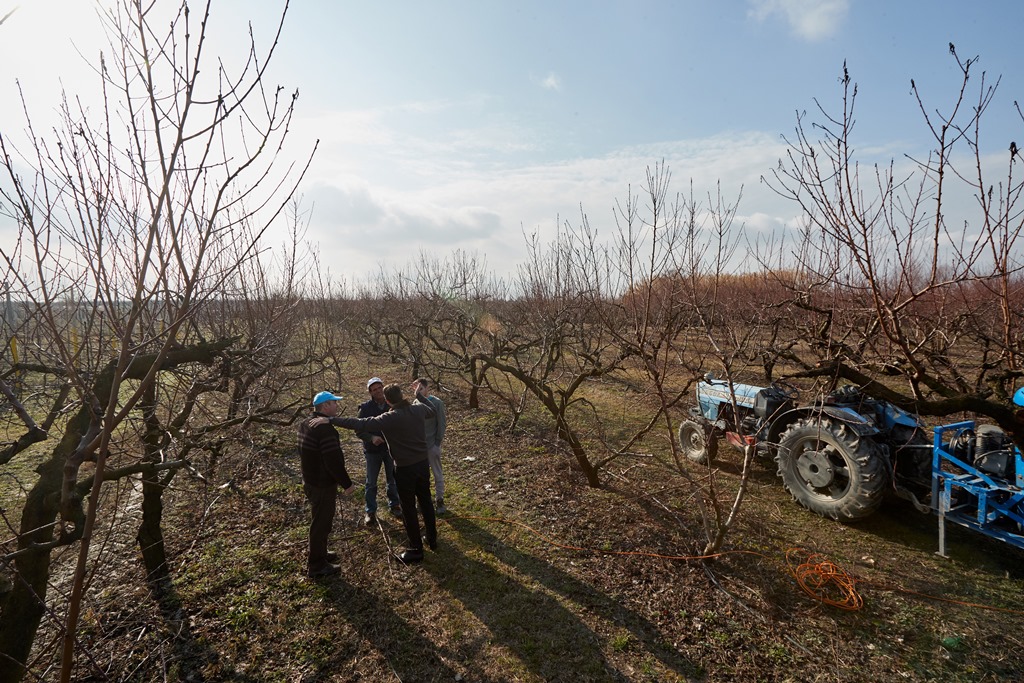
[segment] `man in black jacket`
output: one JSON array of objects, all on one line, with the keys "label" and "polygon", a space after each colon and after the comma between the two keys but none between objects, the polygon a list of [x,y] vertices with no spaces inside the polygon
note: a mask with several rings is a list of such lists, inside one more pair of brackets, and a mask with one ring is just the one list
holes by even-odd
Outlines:
[{"label": "man in black jacket", "polygon": [[380,415],[367,418],[355,418],[335,417],[330,420],[332,424],[348,429],[379,432],[383,434],[395,463],[395,475],[409,547],[397,556],[406,564],[423,561],[423,544],[417,512],[417,501],[423,516],[427,543],[433,551],[437,546],[437,536],[435,512],[430,490],[430,478],[424,420],[435,415],[435,411],[424,395],[417,394],[415,404],[403,398],[401,387],[395,383],[384,388],[384,397],[391,409]]},{"label": "man in black jacket", "polygon": [[352,493],[354,486],[347,472],[338,432],[330,423],[329,419],[337,414],[339,397],[328,391],[322,391],[313,398],[313,414],[302,421],[298,429],[298,438],[303,485],[304,491],[312,506],[312,516],[309,532],[308,561],[307,572],[313,578],[337,574],[341,567],[331,561],[337,561],[337,555],[328,552],[328,538],[333,526],[338,488],[339,483],[346,494]]}]

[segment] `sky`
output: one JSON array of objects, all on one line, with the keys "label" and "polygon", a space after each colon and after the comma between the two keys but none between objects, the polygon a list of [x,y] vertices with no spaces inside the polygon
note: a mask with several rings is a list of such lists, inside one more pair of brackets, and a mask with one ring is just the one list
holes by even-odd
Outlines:
[{"label": "sky", "polygon": [[[960,85],[959,70],[948,49],[953,42],[962,58],[979,57],[974,83],[1001,80],[985,124],[984,154],[1005,154],[1015,134],[1024,144],[1024,126],[1013,102],[1024,99],[1020,30],[1024,25],[1024,1],[994,0],[969,3],[951,0],[379,0],[291,0],[270,78],[300,95],[294,135],[287,149],[301,159],[318,139],[319,148],[299,194],[310,216],[307,236],[332,274],[356,281],[383,268],[405,267],[422,253],[442,258],[456,250],[478,255],[499,275],[510,273],[527,258],[526,235],[552,239],[561,224],[579,226],[583,214],[602,237],[614,233],[614,206],[643,185],[647,169],[664,161],[672,173],[674,191],[740,198],[736,221],[753,234],[791,227],[800,211],[761,182],[784,155],[801,110],[815,121],[817,101],[830,113],[840,112],[843,63],[858,86],[856,142],[867,163],[926,154],[930,139],[909,84],[914,79],[932,113],[953,103]],[[98,51],[98,24],[89,0],[0,0],[0,42],[0,130],[7,134],[25,128],[14,82],[21,83],[30,113],[55,109],[61,89],[96,88],[81,56]],[[240,50],[251,23],[258,44],[270,38],[283,3],[266,0],[214,0],[211,29],[223,51]]]}]

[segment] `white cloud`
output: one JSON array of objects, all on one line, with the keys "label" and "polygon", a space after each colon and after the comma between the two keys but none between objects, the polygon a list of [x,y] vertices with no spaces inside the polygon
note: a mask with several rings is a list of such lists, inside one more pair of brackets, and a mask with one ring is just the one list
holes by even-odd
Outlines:
[{"label": "white cloud", "polygon": [[557,91],[561,91],[561,80],[557,74],[551,71],[541,82],[541,85],[544,89]]},{"label": "white cloud", "polygon": [[736,221],[743,224],[749,231],[756,233],[769,235],[777,231],[792,227],[781,217],[768,214],[761,212],[756,212],[749,215],[737,215]]},{"label": "white cloud", "polygon": [[315,132],[315,137],[334,144],[355,145],[371,145],[382,146],[394,144],[394,132],[381,121],[386,110],[370,110],[327,111],[311,114],[300,114],[298,120],[300,125],[296,126],[297,130]]},{"label": "white cloud", "polygon": [[423,249],[440,252],[456,248],[471,249],[492,239],[502,229],[501,218],[493,209],[461,202],[433,203],[414,193],[398,193],[372,188],[360,181],[349,181],[341,185],[318,183],[306,189],[302,199],[312,209],[309,238],[330,249],[341,249],[361,256],[384,260],[400,265],[403,259]]},{"label": "white cloud", "polygon": [[720,184],[723,201],[731,204],[743,190],[740,212],[750,212],[735,223],[755,232],[774,232],[785,227],[799,208],[781,199],[759,181],[774,166],[784,150],[778,136],[749,131],[697,140],[673,141],[621,148],[612,154],[547,163],[497,164],[481,159],[439,159],[424,145],[403,145],[401,150],[372,150],[371,158],[388,155],[388,164],[417,169],[416,183],[408,184],[382,173],[373,178],[358,171],[358,160],[343,174],[324,176],[304,190],[305,204],[315,203],[308,238],[319,244],[326,263],[356,279],[376,272],[379,267],[402,267],[424,251],[443,258],[456,249],[481,254],[499,275],[511,274],[527,257],[523,233],[537,233],[543,242],[553,239],[559,224],[580,225],[582,211],[603,240],[615,235],[614,207],[632,192],[641,194],[646,183],[646,169],[664,160],[673,174],[671,190],[689,196],[692,178],[694,199],[706,209],[714,200]]},{"label": "white cloud", "polygon": [[797,35],[809,41],[819,41],[831,37],[837,32],[849,9],[850,0],[749,0],[750,8],[747,15],[759,21],[763,21],[775,15],[781,15]]}]

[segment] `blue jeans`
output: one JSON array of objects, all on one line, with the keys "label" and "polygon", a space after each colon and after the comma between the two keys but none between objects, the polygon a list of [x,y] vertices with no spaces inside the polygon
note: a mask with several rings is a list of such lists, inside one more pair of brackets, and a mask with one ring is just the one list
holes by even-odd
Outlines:
[{"label": "blue jeans", "polygon": [[378,481],[382,464],[385,471],[387,485],[386,492],[389,504],[392,508],[401,505],[394,476],[394,463],[389,453],[385,452],[376,453],[364,451],[366,462],[365,501],[365,511],[370,514],[376,514],[377,504]]}]

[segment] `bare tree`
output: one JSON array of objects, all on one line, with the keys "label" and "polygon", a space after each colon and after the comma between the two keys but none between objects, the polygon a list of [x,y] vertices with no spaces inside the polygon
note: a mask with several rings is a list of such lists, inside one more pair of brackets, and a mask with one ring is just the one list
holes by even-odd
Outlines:
[{"label": "bare tree", "polygon": [[491,314],[490,309],[507,298],[506,285],[502,280],[488,273],[485,260],[478,255],[457,250],[442,261],[423,252],[415,264],[415,279],[418,295],[424,301],[422,325],[427,337],[424,349],[426,370],[434,374],[434,380],[438,386],[444,385],[445,377],[459,380],[469,387],[468,402],[470,408],[480,408],[479,391],[484,386],[488,365],[475,356],[476,345],[484,336]]},{"label": "bare tree", "polygon": [[[703,203],[695,199],[692,187],[688,195],[671,194],[671,173],[664,162],[648,169],[645,186],[615,206],[616,229],[611,249],[597,248],[596,233],[584,218],[574,260],[586,280],[594,319],[636,371],[634,382],[644,399],[654,398],[654,411],[623,444],[605,444],[612,458],[628,454],[650,436],[666,444],[671,466],[685,482],[697,504],[706,534],[704,553],[717,552],[738,517],[751,472],[754,449],[744,451],[741,473],[735,489],[725,488],[714,459],[717,443],[707,434],[698,435],[704,445],[700,457],[675,438],[680,404],[688,408],[694,381],[708,371],[720,372],[730,383],[750,375],[764,350],[763,299],[757,286],[740,289],[753,275],[732,273],[744,267],[734,261],[740,234],[733,222],[739,201],[725,202],[720,192]],[[687,437],[686,425],[697,424],[684,422],[680,433]],[[742,425],[735,424],[732,429],[742,433]]]},{"label": "bare tree", "polygon": [[591,487],[601,486],[600,470],[615,454],[595,458],[588,444],[590,437],[601,429],[598,413],[585,394],[586,383],[615,375],[621,368],[626,356],[605,329],[596,325],[586,288],[587,283],[574,260],[577,250],[576,235],[569,225],[551,244],[543,245],[535,235],[528,240],[529,256],[520,270],[509,300],[493,306],[474,358],[487,367],[512,378],[523,387],[524,392],[538,401],[555,425],[559,439],[568,447]]},{"label": "bare tree", "polygon": [[[304,405],[294,397],[311,395],[308,381],[312,372],[322,373],[323,346],[309,344],[303,301],[307,295],[306,282],[316,279],[316,263],[309,256],[298,204],[293,202],[289,210],[290,235],[281,249],[264,252],[257,259],[242,259],[233,280],[222,285],[220,297],[197,310],[192,322],[198,336],[202,330],[217,339],[232,341],[210,367],[154,383],[141,401],[143,460],[154,464],[153,468],[142,473],[142,515],[137,536],[150,585],[159,599],[166,594],[170,577],[167,568],[162,528],[163,494],[181,468],[158,466],[169,462],[184,463],[188,470],[206,482],[218,480],[220,458],[228,446],[242,444],[256,457],[264,454],[267,446],[258,442],[259,426],[288,424]],[[197,462],[196,452],[208,455],[204,464]]]},{"label": "bare tree", "polygon": [[[258,258],[265,231],[279,218],[305,169],[278,159],[297,97],[265,82],[265,70],[277,44],[280,28],[263,49],[253,40],[247,59],[235,68],[207,54],[209,1],[198,15],[184,2],[169,16],[156,16],[164,8],[134,0],[123,0],[104,17],[111,45],[96,67],[103,98],[99,114],[72,97],[63,100],[61,124],[48,137],[35,132],[30,122],[24,152],[5,130],[0,136],[0,165],[7,176],[0,189],[4,212],[18,223],[19,239],[13,250],[0,252],[7,280],[22,298],[21,303],[36,329],[35,344],[23,354],[19,370],[61,378],[71,403],[58,391],[43,422],[49,437],[58,440],[26,497],[13,552],[4,552],[4,565],[13,568],[13,587],[3,603],[0,630],[0,679],[17,680],[23,676],[30,646],[46,609],[51,553],[61,546],[77,544],[78,558],[68,598],[60,679],[72,678],[78,619],[93,533],[103,518],[102,481],[145,473],[147,485],[158,485],[154,473],[185,465],[162,454],[157,433],[176,420],[157,422],[157,406],[171,394],[160,386],[162,373],[175,372],[173,386],[206,385],[200,368],[220,362],[238,338],[214,338],[197,316],[206,306],[223,304],[223,291]],[[7,400],[21,409],[26,434],[39,434],[30,409],[18,394],[6,390]],[[132,442],[134,430],[122,428],[140,408],[144,419],[142,456]],[[194,388],[174,394],[184,403],[165,412],[187,421],[181,409],[198,396]],[[81,477],[81,467],[94,461],[92,476]],[[114,461],[136,453],[127,464]]]},{"label": "bare tree", "polygon": [[[998,83],[989,83],[984,72],[976,80],[977,59],[962,60],[951,43],[950,52],[963,79],[947,110],[929,110],[913,80],[911,86],[934,144],[926,158],[908,157],[909,170],[894,161],[862,166],[854,141],[857,88],[843,65],[841,113],[832,116],[819,104],[820,123],[808,124],[801,114],[787,155],[767,182],[771,187],[800,206],[806,221],[792,268],[799,273],[793,306],[815,331],[807,345],[792,355],[804,367],[801,375],[853,382],[871,394],[923,415],[945,416],[968,412],[988,417],[1007,431],[1018,445],[1024,445],[1024,414],[1012,408],[1009,398],[1024,376],[1021,353],[1024,288],[1020,250],[1024,216],[1021,206],[1020,158],[1014,142],[1000,163],[985,151],[981,134],[983,119],[993,103]],[[973,100],[970,84],[978,82]]]}]

